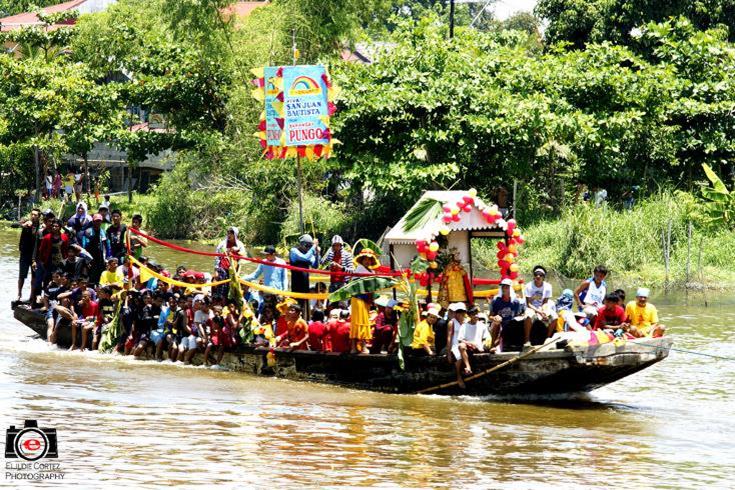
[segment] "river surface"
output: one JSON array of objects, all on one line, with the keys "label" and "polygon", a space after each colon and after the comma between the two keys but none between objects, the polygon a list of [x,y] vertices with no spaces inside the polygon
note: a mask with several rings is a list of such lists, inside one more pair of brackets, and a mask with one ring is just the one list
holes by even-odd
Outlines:
[{"label": "river surface", "polygon": [[[190,367],[93,354],[70,353],[50,348],[11,316],[10,301],[15,298],[17,271],[17,231],[0,231],[0,333],[0,427],[19,426],[26,419],[38,419],[40,426],[57,428],[59,455],[57,462],[64,473],[63,481],[34,482],[34,486],[91,488],[220,485],[226,487],[334,487],[339,486],[529,488],[735,488],[735,362],[676,352],[659,364],[591,394],[564,400],[517,400],[381,394]],[[735,298],[731,295],[653,293],[652,299],[675,339],[675,347],[734,358]],[[148,253],[171,268],[181,264],[210,268],[210,259],[191,261],[158,248]],[[3,476],[0,485],[12,488],[31,485]]]}]

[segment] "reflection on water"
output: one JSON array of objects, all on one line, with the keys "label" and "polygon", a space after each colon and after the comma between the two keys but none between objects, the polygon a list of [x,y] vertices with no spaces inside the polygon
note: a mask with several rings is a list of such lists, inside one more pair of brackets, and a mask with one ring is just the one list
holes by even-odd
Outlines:
[{"label": "reflection on water", "polygon": [[[48,348],[44,342],[27,337],[30,331],[12,319],[8,305],[15,288],[15,235],[0,231],[0,272],[13,279],[0,283],[0,307],[4,313],[0,328],[0,426],[19,425],[27,418],[37,418],[41,425],[58,428],[60,460],[68,482],[97,487],[101,485],[142,486],[217,484],[232,486],[475,486],[494,488],[562,487],[581,488],[616,486],[634,488],[674,488],[729,487],[734,479],[735,444],[730,436],[735,422],[734,363],[673,352],[667,361],[598,391],[570,399],[549,398],[520,400],[388,395],[204,369],[136,361],[121,357],[72,353]],[[677,294],[653,298],[680,347],[735,358],[735,344],[729,337],[735,318],[735,297],[709,295],[707,308],[700,296]],[[158,249],[153,255],[169,266],[177,266],[181,259]],[[209,268],[209,258],[187,266]]]}]

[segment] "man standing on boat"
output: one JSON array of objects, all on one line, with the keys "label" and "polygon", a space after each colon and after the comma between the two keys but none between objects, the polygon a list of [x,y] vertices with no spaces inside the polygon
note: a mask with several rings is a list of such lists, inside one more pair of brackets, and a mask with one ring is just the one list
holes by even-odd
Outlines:
[{"label": "man standing on boat", "polygon": [[98,283],[101,275],[105,268],[106,259],[110,257],[110,248],[105,231],[101,227],[103,217],[98,213],[93,216],[92,226],[83,231],[82,238],[82,247],[88,251],[92,255],[93,259],[90,265],[90,281],[94,284]]},{"label": "man standing on boat", "polygon": [[107,228],[106,233],[110,244],[111,256],[118,259],[118,263],[124,263],[127,252],[126,237],[127,229],[127,225],[122,222],[122,213],[118,208],[111,211],[111,218],[112,224]]},{"label": "man standing on boat", "polygon": [[330,277],[329,294],[343,287],[350,277],[338,273],[352,272],[354,268],[352,252],[344,248],[344,243],[342,237],[338,235],[334,235],[331,242],[331,247],[321,264],[323,266],[327,265],[333,274]]},{"label": "man standing on boat", "polygon": [[[318,267],[319,261],[319,253],[318,240],[313,239],[310,235],[305,234],[300,237],[298,247],[294,247],[290,250],[289,257],[289,261],[292,266],[306,269],[310,269]],[[306,272],[291,270],[291,289],[293,292],[308,293],[310,288],[309,281],[309,273]],[[302,305],[302,310],[308,312],[308,300],[299,300]]]},{"label": "man standing on boat", "polygon": [[[30,218],[21,224],[21,234],[19,242],[19,248],[20,258],[19,263],[20,267],[18,281],[18,292],[17,301],[21,301],[22,292],[26,277],[35,259],[38,244],[40,223],[40,210],[35,208],[31,211]],[[35,292],[33,285],[33,280],[31,280],[30,302],[34,301]]]}]

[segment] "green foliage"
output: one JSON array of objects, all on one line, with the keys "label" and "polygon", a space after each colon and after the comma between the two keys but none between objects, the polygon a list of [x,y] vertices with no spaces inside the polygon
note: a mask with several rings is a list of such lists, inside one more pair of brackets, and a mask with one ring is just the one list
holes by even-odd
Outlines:
[{"label": "green foliage", "polygon": [[329,295],[329,302],[338,302],[347,300],[354,296],[364,294],[373,293],[385,289],[396,287],[399,281],[395,279],[383,277],[360,277],[352,280],[343,287]]},{"label": "green foliage", "polygon": [[428,198],[424,198],[415,205],[406,216],[403,229],[404,232],[410,232],[422,227],[439,216],[442,210],[443,203],[434,199]]},{"label": "green foliage", "polygon": [[[633,210],[616,210],[608,206],[596,207],[589,205],[581,205],[567,210],[558,218],[530,226],[523,231],[527,241],[521,249],[519,264],[523,273],[528,273],[534,265],[541,264],[567,278],[588,278],[596,264],[605,264],[611,271],[610,278],[618,284],[622,281],[633,283],[644,281],[650,284],[662,284],[665,279],[662,234],[668,234],[669,220],[671,224],[671,257],[669,281],[685,282],[686,272],[689,221],[693,226],[693,235],[689,254],[690,272],[689,280],[711,283],[721,280],[732,281],[735,270],[729,255],[735,248],[735,237],[729,229],[710,227],[692,211],[693,195],[681,192],[673,193],[666,191],[654,195],[637,204]],[[477,255],[481,263],[488,265],[494,264],[496,250],[492,243],[479,244]],[[698,268],[701,248],[701,269]]]},{"label": "green foliage", "polygon": [[35,7],[46,7],[60,3],[59,0],[0,0],[0,14],[3,16],[8,16],[18,14],[20,13],[33,11]]},{"label": "green foliage", "polygon": [[735,224],[735,193],[730,192],[727,187],[713,170],[708,165],[703,164],[704,172],[711,183],[711,187],[706,186],[702,186],[701,190],[703,201],[700,206],[707,225],[716,228],[721,228],[732,229]]},{"label": "green foliage", "polygon": [[460,29],[452,43],[446,42],[444,27],[430,16],[415,23],[404,24],[391,37],[392,45],[371,65],[345,63],[334,70],[343,90],[337,135],[343,143],[338,160],[356,195],[368,190],[373,197],[371,226],[374,233],[381,231],[425,189],[474,186],[487,196],[496,185],[520,181],[525,198],[520,207],[531,203],[542,214],[558,213],[570,201],[578,182],[607,188],[614,201],[630,186],[637,185],[651,192],[663,181],[689,185],[700,176],[702,162],[719,168],[735,156],[735,131],[730,114],[735,105],[734,50],[719,31],[699,32],[683,18],[646,27],[640,41],[648,46],[645,58],[625,47],[608,44],[589,45],[584,52],[553,49],[541,54],[527,46],[524,35],[517,32],[481,33]]},{"label": "green foliage", "polygon": [[635,42],[634,29],[650,22],[662,22],[672,17],[685,16],[692,20],[698,29],[704,30],[723,25],[729,30],[731,40],[735,40],[735,2],[729,0],[549,0],[539,0],[534,13],[550,22],[544,34],[550,43],[565,41],[577,47],[582,47],[589,43],[611,41],[617,43],[630,44]]},{"label": "green foliage", "polygon": [[[304,196],[304,220],[305,232],[320,238],[323,243],[327,243],[333,235],[342,233],[349,226],[351,218],[346,211],[346,206],[341,203],[333,203],[321,196],[309,193]],[[294,199],[288,207],[288,213],[281,229],[281,235],[284,241],[294,243],[300,234],[299,211],[298,200]]]}]

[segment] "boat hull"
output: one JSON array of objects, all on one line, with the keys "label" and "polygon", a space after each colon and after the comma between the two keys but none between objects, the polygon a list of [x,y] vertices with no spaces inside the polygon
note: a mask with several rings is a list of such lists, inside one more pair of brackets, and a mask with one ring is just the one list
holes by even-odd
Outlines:
[{"label": "boat hull", "polygon": [[[461,389],[455,385],[430,391],[435,394],[450,395],[464,394],[477,396],[496,395],[537,395],[587,392],[608,384],[646,368],[667,357],[672,343],[669,337],[629,341],[621,345],[610,343],[582,347],[552,346],[466,383],[466,389]],[[300,351],[274,350],[275,358],[269,365],[267,358],[268,349],[240,346],[224,356],[221,366],[234,371],[266,376],[275,376],[295,380],[334,384],[360,389],[396,393],[414,393],[451,382],[455,379],[454,366],[449,364],[445,357],[432,356],[406,357],[404,369],[400,369],[396,356],[376,355],[357,355]],[[15,318],[36,332],[42,339],[46,339],[46,324],[43,314],[20,304],[13,307]],[[473,371],[477,373],[490,369],[518,357],[519,352],[507,352],[499,354],[477,354],[472,357]],[[62,347],[71,345],[70,329],[66,328],[57,333],[58,345]],[[193,364],[201,364],[204,356],[197,354],[193,360]]]}]

